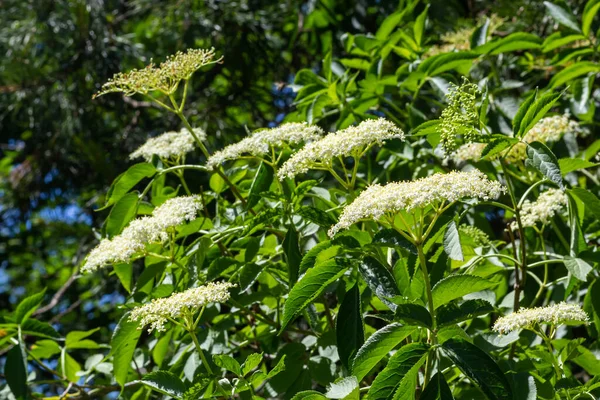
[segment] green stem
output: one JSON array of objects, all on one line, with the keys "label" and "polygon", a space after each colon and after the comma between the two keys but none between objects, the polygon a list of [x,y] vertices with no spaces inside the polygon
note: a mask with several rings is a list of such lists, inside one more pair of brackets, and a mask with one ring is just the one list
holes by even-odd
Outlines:
[{"label": "green stem", "polygon": [[[432,320],[432,327],[428,334],[428,340],[431,345],[435,345],[437,343],[436,332],[436,326],[435,311],[432,294],[431,285],[422,243],[416,243],[420,265],[422,272],[426,291],[428,306]],[[425,369],[424,386],[426,386],[431,377],[435,356],[435,352],[429,352]]]},{"label": "green stem", "polygon": [[195,331],[190,329],[188,331],[191,337],[203,363],[205,367],[205,368],[210,375],[214,375],[214,374],[206,358],[202,349],[201,348],[195,333]]}]

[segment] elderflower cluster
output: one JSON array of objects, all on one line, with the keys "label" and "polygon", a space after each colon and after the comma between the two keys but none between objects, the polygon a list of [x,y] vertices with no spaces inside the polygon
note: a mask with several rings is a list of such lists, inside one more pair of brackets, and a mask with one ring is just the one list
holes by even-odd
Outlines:
[{"label": "elderflower cluster", "polygon": [[530,329],[535,327],[535,325],[548,324],[556,326],[564,324],[587,324],[589,317],[579,305],[562,302],[557,304],[544,307],[528,308],[522,308],[515,312],[504,317],[499,318],[493,326],[493,330],[501,334],[505,334],[512,331],[522,329]]},{"label": "elderflower cluster", "polygon": [[466,172],[454,171],[446,174],[440,173],[414,181],[393,182],[383,186],[377,184],[370,186],[365,190],[350,204],[344,208],[338,223],[329,230],[328,234],[331,238],[339,231],[347,228],[359,221],[365,219],[377,220],[387,214],[394,214],[402,210],[410,211],[414,209],[444,203],[452,203],[464,198],[479,198],[486,200],[497,198],[505,190],[499,182],[489,180],[483,172],[476,170]]},{"label": "elderflower cluster", "polygon": [[442,44],[433,46],[427,50],[423,57],[426,58],[440,54],[447,53],[454,51],[466,51],[470,49],[470,39],[475,29],[471,27],[469,28],[463,28],[456,31],[444,33],[441,37]]},{"label": "elderflower cluster", "polygon": [[[162,159],[167,160],[171,160],[176,159],[194,150],[194,137],[185,128],[177,132],[176,131],[166,132],[156,137],[148,139],[146,143],[139,147],[137,150],[130,154],[130,159],[142,158],[149,163],[155,154]],[[204,141],[206,138],[206,134],[201,128],[194,128],[194,132],[200,140]]]},{"label": "elderflower cluster", "polygon": [[575,121],[570,120],[568,115],[555,115],[557,116],[547,117],[542,119],[530,130],[523,136],[522,141],[511,148],[506,157],[510,161],[515,161],[527,159],[527,143],[531,143],[535,141],[543,143],[555,142],[561,139],[564,134],[576,134],[580,132],[579,124]]},{"label": "elderflower cluster", "polygon": [[376,144],[381,145],[387,140],[396,138],[404,140],[404,132],[392,123],[383,118],[365,120],[358,125],[349,127],[335,133],[331,133],[317,141],[309,143],[284,163],[278,173],[278,179],[292,178],[313,168],[319,168],[331,166],[334,159],[340,157],[358,157],[371,146]]},{"label": "elderflower cluster", "polygon": [[480,160],[483,151],[487,145],[486,143],[466,143],[461,146],[452,154],[452,158],[455,164],[460,164],[468,161],[472,161],[476,162]]},{"label": "elderflower cluster", "polygon": [[169,319],[175,320],[184,317],[192,315],[200,308],[210,303],[224,303],[231,297],[228,289],[236,285],[226,282],[217,283],[210,282],[205,285],[196,288],[192,288],[185,291],[173,294],[170,297],[154,299],[149,303],[135,308],[130,315],[130,321],[135,321],[139,322],[140,329],[148,325],[148,334],[155,330],[159,332],[165,331],[165,325]]},{"label": "elderflower cluster", "polygon": [[458,140],[461,136],[466,143],[474,141],[478,134],[477,130],[479,118],[476,103],[478,97],[481,93],[477,85],[471,83],[465,78],[463,78],[463,83],[459,86],[452,84],[447,95],[448,105],[442,112],[440,119],[441,145],[447,155],[456,149],[458,145]]},{"label": "elderflower cluster", "polygon": [[125,73],[117,73],[107,83],[103,84],[101,89],[98,93],[94,95],[94,98],[108,93],[117,92],[122,92],[127,96],[131,96],[135,94],[146,94],[150,92],[158,90],[166,94],[172,94],[177,88],[181,80],[187,80],[199,69],[203,66],[217,62],[221,62],[222,58],[214,61],[215,53],[213,48],[209,49],[190,49],[185,52],[178,52],[174,55],[169,56],[166,60],[157,67],[152,63],[142,69],[134,69]]},{"label": "elderflower cluster", "polygon": [[147,216],[133,220],[124,229],[121,234],[117,235],[110,239],[106,238],[101,240],[99,244],[89,253],[82,268],[82,272],[92,272],[106,265],[129,261],[133,255],[144,250],[146,245],[150,243],[167,241],[169,229],[182,224],[195,218],[202,205],[199,196],[180,196],[168,200],[160,206],[154,209],[151,216]]},{"label": "elderflower cluster", "polygon": [[[536,201],[532,202],[528,200],[524,201],[520,208],[520,212],[521,222],[523,227],[534,227],[538,221],[544,224],[548,223],[553,216],[564,207],[567,205],[568,201],[567,195],[562,191],[558,189],[549,189],[541,194]],[[518,228],[518,224],[515,221],[511,223],[511,228],[514,230]]]},{"label": "elderflower cluster", "polygon": [[324,133],[320,127],[303,122],[301,123],[287,123],[274,128],[256,131],[252,135],[222,149],[214,153],[207,161],[207,168],[213,170],[226,161],[236,159],[240,157],[244,154],[250,154],[257,157],[265,155],[269,152],[271,147],[281,147],[287,144],[296,144],[318,140]]}]

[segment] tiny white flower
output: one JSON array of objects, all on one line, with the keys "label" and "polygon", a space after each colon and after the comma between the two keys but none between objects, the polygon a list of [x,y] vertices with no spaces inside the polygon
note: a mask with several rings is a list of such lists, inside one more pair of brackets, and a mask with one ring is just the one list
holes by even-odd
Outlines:
[{"label": "tiny white flower", "polygon": [[[534,227],[538,221],[544,224],[548,223],[555,214],[567,205],[568,201],[567,195],[559,189],[549,189],[538,196],[538,200],[532,202],[526,199],[520,207],[521,222],[523,227]],[[514,220],[511,224],[511,228],[514,230],[518,228],[518,223]]]},{"label": "tiny white flower", "polygon": [[334,159],[342,157],[358,156],[371,146],[376,144],[381,145],[387,140],[397,138],[404,140],[404,134],[402,130],[389,121],[381,118],[365,120],[358,125],[349,127],[335,133],[330,133],[318,141],[309,143],[291,157],[282,166],[278,173],[279,180],[290,178],[314,168],[319,168],[325,165],[331,165]]},{"label": "tiny white flower", "polygon": [[557,304],[544,307],[528,308],[521,308],[518,311],[498,319],[493,326],[493,330],[501,334],[505,334],[511,331],[522,329],[528,329],[532,328],[536,325],[549,324],[556,326],[564,324],[572,325],[587,324],[589,320],[588,316],[579,305],[562,302]]},{"label": "tiny white flower", "polygon": [[[173,160],[182,156],[194,150],[195,142],[194,138],[186,128],[179,131],[166,132],[156,137],[148,139],[146,143],[141,146],[130,155],[130,159],[142,158],[149,163],[154,155],[166,160]],[[203,142],[206,138],[206,134],[202,129],[194,128],[194,132]]]},{"label": "tiny white flower", "polygon": [[178,320],[187,313],[194,314],[198,309],[211,303],[224,303],[231,297],[228,289],[236,285],[226,282],[222,282],[218,283],[210,282],[205,285],[196,288],[192,288],[182,292],[172,294],[170,297],[154,299],[151,302],[133,309],[130,315],[130,320],[139,322],[140,329],[148,325],[148,332],[151,333],[154,329],[160,332],[165,330],[165,325],[169,319]]},{"label": "tiny white flower", "polygon": [[452,154],[452,158],[455,164],[460,164],[469,161],[474,161],[476,162],[480,160],[483,151],[487,145],[486,143],[466,143],[461,146]]},{"label": "tiny white flower", "polygon": [[271,147],[279,148],[287,144],[292,144],[307,143],[318,139],[323,135],[323,131],[319,126],[302,123],[287,123],[277,127],[269,129],[265,129],[254,132],[251,136],[247,137],[236,143],[227,146],[221,150],[214,153],[207,161],[207,169],[212,170],[228,160],[234,160],[239,158],[246,153],[256,157],[267,155]]},{"label": "tiny white flower", "polygon": [[414,181],[394,182],[383,185],[371,185],[365,190],[350,204],[345,207],[340,217],[339,222],[330,229],[329,236],[334,236],[339,230],[348,228],[357,222],[364,219],[378,220],[386,214],[394,214],[402,210],[410,211],[417,208],[423,208],[431,204],[452,203],[463,198],[479,198],[485,200],[497,198],[505,190],[499,182],[489,180],[485,174],[478,170],[472,170],[468,172],[453,171],[445,174],[439,173]]}]

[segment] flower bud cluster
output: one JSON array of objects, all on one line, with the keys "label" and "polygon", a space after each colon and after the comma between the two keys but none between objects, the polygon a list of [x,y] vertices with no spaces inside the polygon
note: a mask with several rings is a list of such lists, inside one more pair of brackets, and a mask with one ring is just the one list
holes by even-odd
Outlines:
[{"label": "flower bud cluster", "polygon": [[287,123],[274,128],[256,131],[252,135],[226,147],[221,150],[214,153],[207,161],[207,168],[213,170],[224,162],[237,159],[246,153],[256,157],[265,155],[269,152],[271,147],[275,148],[279,148],[287,144],[293,144],[306,143],[317,140],[322,136],[324,132],[321,128],[315,125],[309,125],[305,122],[300,123]]},{"label": "flower bud cluster", "polygon": [[[130,159],[142,158],[149,163],[155,154],[162,159],[171,161],[180,157],[194,150],[195,140],[187,129],[183,129],[177,132],[176,131],[166,132],[156,137],[148,139],[145,144],[139,147],[137,150],[130,154]],[[194,128],[194,132],[203,142],[206,138],[206,134],[201,128]]]},{"label": "flower bud cluster", "polygon": [[515,330],[534,328],[536,325],[549,324],[556,326],[566,324],[587,324],[589,320],[588,316],[579,305],[562,302],[557,304],[544,307],[528,308],[522,308],[515,312],[504,317],[499,318],[493,326],[493,330],[501,334],[505,334]]},{"label": "flower bud cluster", "polygon": [[122,233],[111,238],[104,238],[88,255],[82,268],[82,272],[93,272],[106,265],[123,262],[128,262],[134,254],[144,251],[147,244],[166,241],[170,229],[196,218],[198,211],[203,207],[199,196],[183,196],[170,199],[160,206],[154,209],[151,215],[132,220]]},{"label": "flower bud cluster", "polygon": [[463,141],[468,143],[474,141],[478,134],[479,117],[476,102],[478,97],[481,93],[478,87],[464,78],[463,83],[459,86],[452,84],[450,89],[447,95],[448,105],[442,112],[440,119],[441,141],[442,147],[447,155],[458,147],[458,139],[462,137]]}]

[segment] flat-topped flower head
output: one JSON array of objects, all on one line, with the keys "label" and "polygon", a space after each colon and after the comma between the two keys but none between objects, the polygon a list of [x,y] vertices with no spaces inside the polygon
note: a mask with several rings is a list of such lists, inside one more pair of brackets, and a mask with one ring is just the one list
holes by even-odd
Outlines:
[{"label": "flat-topped flower head", "polygon": [[258,157],[268,154],[271,148],[280,148],[286,145],[295,145],[301,143],[306,143],[317,140],[322,136],[324,132],[320,127],[303,122],[301,123],[286,123],[274,128],[259,130],[238,142],[225,147],[221,150],[214,153],[207,161],[207,168],[212,170],[228,160],[235,160],[246,154]]},{"label": "flat-topped flower head", "polygon": [[[148,139],[146,143],[139,147],[137,150],[130,154],[130,159],[142,158],[149,163],[154,155],[162,159],[171,161],[183,156],[188,153],[194,150],[195,143],[194,138],[185,128],[177,132],[175,131],[166,132],[156,137]],[[201,128],[194,128],[194,131],[200,140],[206,140],[206,134]]]},{"label": "flat-topped flower head", "polygon": [[152,63],[142,69],[134,69],[125,73],[117,73],[108,82],[104,84],[99,92],[93,96],[94,98],[108,93],[120,92],[127,96],[131,96],[135,94],[147,94],[153,91],[160,91],[166,94],[172,94],[177,88],[180,81],[189,79],[197,70],[204,66],[222,61],[222,58],[214,61],[215,53],[212,47],[211,49],[190,49],[185,52],[178,52],[174,55],[170,56],[162,63],[158,67]]},{"label": "flat-topped flower head", "polygon": [[483,151],[487,145],[486,143],[465,143],[457,149],[454,152],[451,157],[455,164],[459,164],[470,161],[476,162],[480,160]]},{"label": "flat-topped flower head", "polygon": [[339,230],[346,229],[358,222],[365,219],[378,220],[385,215],[393,215],[402,210],[409,211],[419,208],[424,208],[430,205],[449,204],[465,198],[476,198],[486,200],[497,198],[505,190],[499,182],[489,180],[485,174],[477,170],[466,172],[455,171],[448,173],[439,173],[414,181],[394,182],[383,185],[371,185],[365,190],[350,204],[344,208],[338,223],[329,230],[329,236],[333,237]]},{"label": "flat-topped flower head", "polygon": [[531,143],[535,141],[543,143],[554,142],[558,141],[566,134],[578,134],[581,130],[578,123],[569,119],[569,115],[558,115],[541,119],[536,125],[524,135],[521,142],[512,147],[506,156],[508,160],[513,161],[523,160],[527,158],[526,151],[527,147],[526,143]]},{"label": "flat-topped flower head", "polygon": [[589,318],[585,311],[578,305],[562,302],[557,304],[544,307],[528,308],[521,308],[518,311],[498,319],[493,326],[493,330],[501,334],[505,334],[515,330],[536,328],[536,325],[549,324],[554,326],[563,325],[579,325],[588,323]]},{"label": "flat-topped flower head", "polygon": [[122,233],[110,239],[103,239],[89,254],[82,268],[82,272],[92,272],[106,265],[123,262],[127,262],[136,254],[144,251],[147,244],[165,242],[168,238],[169,230],[195,218],[202,205],[200,197],[195,195],[193,196],[181,196],[170,199],[154,209],[151,216],[146,216],[133,220],[123,229]]},{"label": "flat-topped flower head", "polygon": [[296,153],[287,161],[283,165],[278,173],[278,179],[292,178],[311,169],[321,169],[332,164],[333,160],[339,157],[360,157],[367,149],[376,144],[381,145],[387,140],[398,138],[404,140],[404,132],[391,122],[381,118],[365,120],[356,126],[352,126],[338,132],[329,134],[317,141],[309,143]]},{"label": "flat-topped flower head", "polygon": [[228,289],[236,285],[226,282],[217,283],[211,282],[196,288],[192,288],[182,292],[172,294],[171,296],[164,298],[153,299],[150,303],[134,308],[130,315],[130,320],[139,322],[139,328],[148,327],[149,334],[154,330],[161,332],[165,330],[165,325],[170,319],[175,320],[192,315],[199,309],[211,303],[224,303],[231,297]]},{"label": "flat-topped flower head", "polygon": [[[566,206],[568,202],[567,195],[562,191],[558,189],[549,189],[538,196],[538,199],[533,202],[526,200],[523,203],[520,208],[521,223],[523,227],[533,227],[539,222],[544,225],[548,223],[554,215]],[[515,220],[511,225],[512,230],[519,228]]]}]

